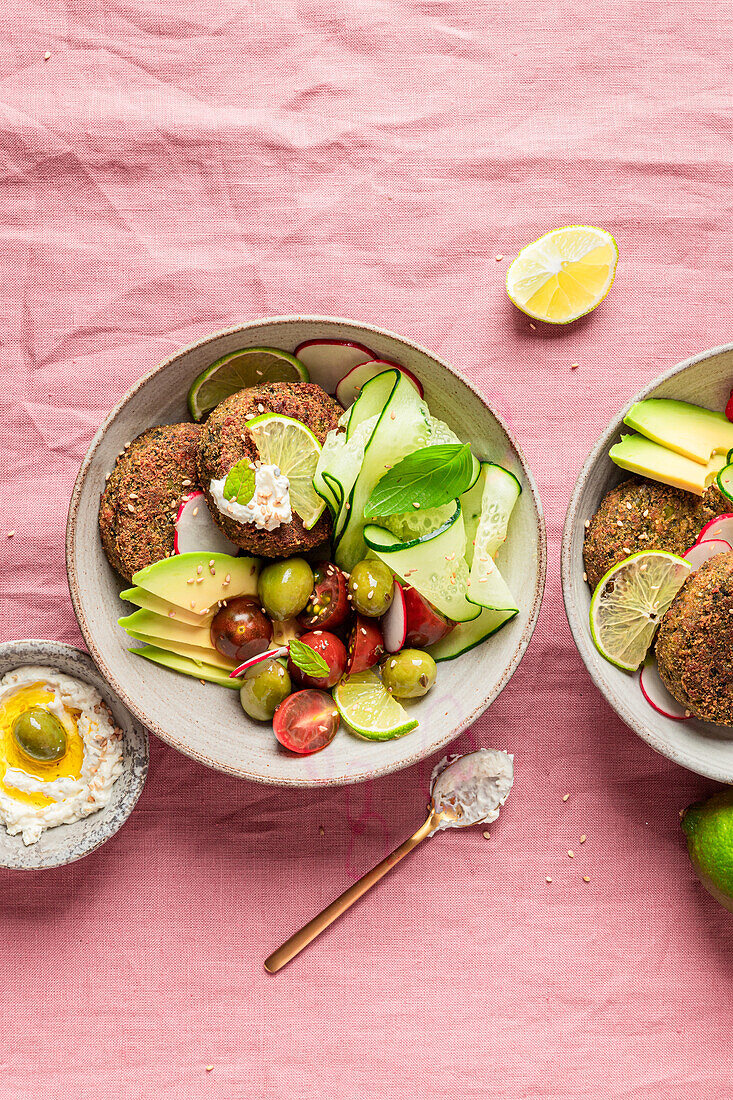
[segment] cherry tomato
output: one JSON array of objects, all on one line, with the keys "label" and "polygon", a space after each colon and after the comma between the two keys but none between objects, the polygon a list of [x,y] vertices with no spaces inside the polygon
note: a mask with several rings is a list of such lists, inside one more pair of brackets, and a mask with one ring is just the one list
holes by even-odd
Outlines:
[{"label": "cherry tomato", "polygon": [[436,609],[415,589],[409,586],[404,586],[405,608],[407,624],[405,643],[405,647],[422,648],[435,643],[448,635],[455,625],[453,621],[449,619]]},{"label": "cherry tomato", "polygon": [[312,689],[305,689],[292,694],[277,707],[273,719],[273,727],[276,738],[286,749],[299,754],[310,754],[321,750],[331,743],[339,727],[340,719],[338,711],[331,696],[323,691]]},{"label": "cherry tomato", "polygon": [[239,597],[228,601],[226,606],[221,608],[213,618],[210,630],[212,645],[224,656],[240,662],[268,649],[272,635],[272,623],[262,611],[259,602],[249,597]]},{"label": "cherry tomato", "polygon": [[374,619],[357,614],[349,636],[347,674],[352,674],[368,670],[376,665],[385,652],[383,635],[379,626]]},{"label": "cherry tomato", "polygon": [[349,614],[348,591],[346,579],[342,571],[331,562],[324,562],[314,570],[314,589],[305,608],[299,616],[300,624],[308,629],[320,629],[331,630],[345,621]]},{"label": "cherry tomato", "polygon": [[726,416],[729,421],[733,421],[733,391],[731,391],[730,397],[726,406],[725,413]]},{"label": "cherry tomato", "polygon": [[288,670],[292,679],[305,687],[325,689],[334,687],[344,674],[347,662],[347,651],[342,641],[333,634],[318,630],[302,634],[299,640],[309,646],[325,660],[329,668],[328,675],[317,677],[308,675],[295,665],[291,658],[288,662]]}]

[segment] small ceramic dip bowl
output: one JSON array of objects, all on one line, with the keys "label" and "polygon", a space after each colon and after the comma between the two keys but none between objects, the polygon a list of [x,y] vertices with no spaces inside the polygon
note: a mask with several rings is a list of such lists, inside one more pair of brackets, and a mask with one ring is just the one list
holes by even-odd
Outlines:
[{"label": "small ceramic dip bowl", "polygon": [[112,692],[87,654],[71,646],[59,642],[40,640],[23,640],[0,643],[0,678],[20,667],[43,666],[87,683],[98,691],[109,708],[115,725],[123,734],[123,771],[114,784],[109,802],[98,811],[73,823],[55,826],[45,830],[37,842],[27,846],[20,835],[11,836],[0,823],[0,866],[16,870],[35,870],[55,867],[73,862],[90,853],[111,838],[129,817],[144,786],[148,765],[149,750],[147,733]]}]

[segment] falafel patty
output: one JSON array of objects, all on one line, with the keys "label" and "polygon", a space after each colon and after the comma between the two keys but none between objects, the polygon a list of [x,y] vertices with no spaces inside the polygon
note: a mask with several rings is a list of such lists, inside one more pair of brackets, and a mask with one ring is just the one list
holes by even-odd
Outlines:
[{"label": "falafel patty", "polygon": [[681,555],[692,546],[705,522],[702,500],[694,494],[642,478],[632,477],[614,488],[605,496],[586,530],[583,553],[588,583],[593,589],[607,571],[633,553],[651,550],[663,550]]},{"label": "falafel patty", "polygon": [[257,448],[248,430],[248,421],[265,412],[287,416],[306,424],[322,445],[330,429],[335,429],[344,410],[315,383],[273,382],[242,390],[225,399],[212,412],[204,424],[198,454],[198,475],[214,520],[231,541],[250,554],[267,557],[285,557],[308,550],[325,541],[331,534],[331,518],[326,509],[312,529],[306,530],[301,518],[293,511],[292,521],[271,531],[259,530],[252,524],[241,524],[220,512],[208,491],[211,481],[225,477],[236,462],[246,457],[254,462],[259,459]]},{"label": "falafel patty", "polygon": [[102,542],[107,558],[114,569],[129,582],[138,570],[172,554],[174,549],[175,519],[181,498],[199,488],[196,462],[201,426],[194,424],[159,425],[147,430],[130,443],[118,458],[102,495],[99,512],[99,525]]},{"label": "falafel patty", "polygon": [[733,725],[733,551],[714,556],[687,579],[662,619],[656,641],[656,653],[660,675],[667,688],[676,700],[698,719],[722,725]]}]

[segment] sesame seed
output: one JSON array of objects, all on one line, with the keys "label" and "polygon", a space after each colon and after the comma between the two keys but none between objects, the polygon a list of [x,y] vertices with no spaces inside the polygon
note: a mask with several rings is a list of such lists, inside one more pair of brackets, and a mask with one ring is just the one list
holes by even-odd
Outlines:
[{"label": "sesame seed", "polygon": [[568,854],[567,852],[569,858],[574,858],[574,853],[572,850],[568,850]]},{"label": "sesame seed", "polygon": [[48,61],[51,57],[51,55],[50,51],[46,51],[44,55],[44,61]]},{"label": "sesame seed", "polygon": [[185,479],[181,482],[183,486],[190,486],[191,484],[191,479]]},{"label": "sesame seed", "polygon": [[200,678],[200,683],[205,686],[206,682],[205,680],[201,679]]},{"label": "sesame seed", "polygon": [[552,878],[548,876],[547,875],[545,881],[548,883],[552,883]]},{"label": "sesame seed", "polygon": [[496,262],[499,262],[503,260],[503,254],[496,254],[495,258]]},{"label": "sesame seed", "polygon": [[200,507],[196,506],[193,511],[193,515],[194,517],[198,514],[199,508]]},{"label": "sesame seed", "polygon": [[393,420],[396,418],[396,414],[393,410],[390,414],[390,419]]},{"label": "sesame seed", "polygon": [[203,609],[199,612],[202,615],[208,615],[210,610],[208,607]]},{"label": "sesame seed", "polygon": [[200,564],[197,568],[197,574],[202,574],[203,570],[203,566],[201,565]]},{"label": "sesame seed", "polygon": [[563,802],[567,802],[570,796],[569,793],[565,793],[562,798]]},{"label": "sesame seed", "polygon": [[11,530],[7,532],[7,538],[12,538],[15,536],[16,532],[15,530]]},{"label": "sesame seed", "polygon": [[536,331],[536,325],[535,325],[532,323],[531,322],[529,326],[531,330]]},{"label": "sesame seed", "polygon": [[228,572],[225,576],[224,583],[226,584],[230,583],[231,579],[231,576]]},{"label": "sesame seed", "polygon": [[590,881],[590,877],[588,876],[583,876],[583,880],[585,883],[589,883]]},{"label": "sesame seed", "polygon": [[[255,414],[253,413],[249,413],[245,415],[245,420],[249,421],[255,418]],[[242,438],[245,439],[244,435]]]},{"label": "sesame seed", "polygon": [[587,582],[588,579],[587,572],[584,571],[583,574],[583,581],[586,582]]},{"label": "sesame seed", "polygon": [[258,411],[258,412],[263,413],[264,411],[264,407],[262,403],[258,403],[257,407]]},{"label": "sesame seed", "polygon": [[196,602],[197,601],[194,600],[190,601],[190,607],[192,610],[195,609],[196,603]]},{"label": "sesame seed", "polygon": [[[209,1072],[213,1071],[214,1066],[210,1064],[205,1067],[207,1072]],[[202,683],[204,682],[203,680]]]},{"label": "sesame seed", "polygon": [[632,510],[632,504],[631,502],[627,502],[626,505],[627,510],[630,511]]},{"label": "sesame seed", "polygon": [[319,833],[321,836],[325,835],[325,830],[323,825],[319,825]]},{"label": "sesame seed", "polygon": [[215,566],[215,558],[214,560],[213,558],[209,560],[209,567],[211,568]]},{"label": "sesame seed", "polygon": [[413,502],[413,505],[412,505],[415,509],[419,509],[420,507],[420,506],[419,502]]},{"label": "sesame seed", "polygon": [[196,578],[196,584],[204,583],[203,582],[204,578],[202,576]]},{"label": "sesame seed", "polygon": [[577,370],[579,368],[579,364],[577,363],[572,363],[570,369],[573,371]]},{"label": "sesame seed", "polygon": [[135,509],[133,505],[129,503],[128,502],[127,507],[127,508],[129,512],[134,513]]},{"label": "sesame seed", "polygon": [[649,510],[647,509],[646,508],[643,512],[643,516],[644,518],[648,517],[649,513]]},{"label": "sesame seed", "polygon": [[488,830],[484,830],[486,831],[483,831],[483,836],[486,840],[490,839],[490,833]]},{"label": "sesame seed", "polygon": [[137,500],[138,498],[138,494],[134,492],[130,492],[129,495],[129,499],[132,500]]},{"label": "sesame seed", "polygon": [[584,834],[580,836],[580,843],[582,844],[586,842],[586,838],[587,839],[585,834]]},{"label": "sesame seed", "polygon": [[628,547],[624,547],[622,548],[627,555],[630,554],[630,548]]},{"label": "sesame seed", "polygon": [[590,526],[590,520],[586,520],[584,525],[585,529],[588,529]]},{"label": "sesame seed", "polygon": [[617,520],[617,525],[618,527],[622,527],[623,525],[621,520]]},{"label": "sesame seed", "polygon": [[186,580],[188,581],[186,582],[188,585],[192,585],[194,582],[194,578],[192,577]]},{"label": "sesame seed", "polygon": [[687,710],[684,711],[686,719],[691,717],[691,711]]},{"label": "sesame seed", "polygon": [[169,610],[168,615],[169,617],[174,618],[175,616],[175,611],[173,610]]}]

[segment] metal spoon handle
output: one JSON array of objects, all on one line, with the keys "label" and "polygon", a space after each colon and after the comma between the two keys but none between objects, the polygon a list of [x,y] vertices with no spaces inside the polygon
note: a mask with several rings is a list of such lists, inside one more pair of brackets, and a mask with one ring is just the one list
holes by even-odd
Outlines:
[{"label": "metal spoon handle", "polygon": [[350,887],[267,958],[264,964],[266,970],[271,973],[276,973],[289,962],[348,909],[424,839],[429,836],[436,823],[432,811],[425,823],[393,852]]}]

